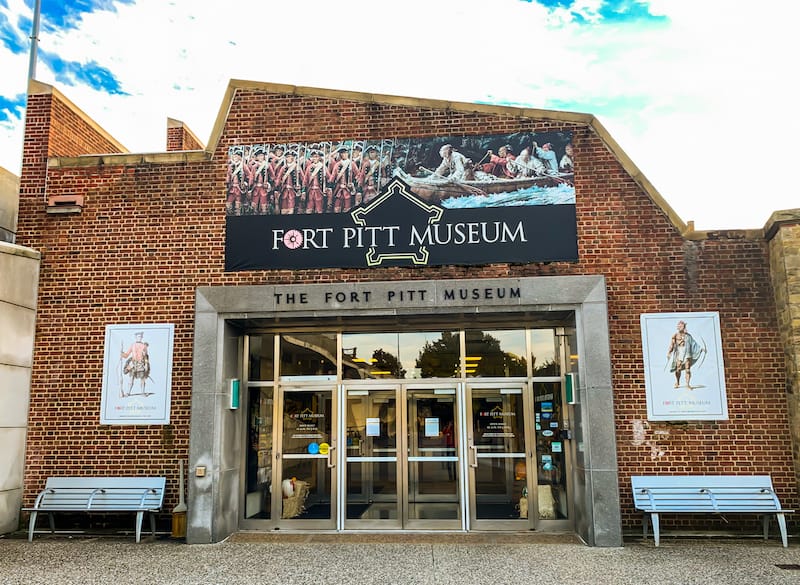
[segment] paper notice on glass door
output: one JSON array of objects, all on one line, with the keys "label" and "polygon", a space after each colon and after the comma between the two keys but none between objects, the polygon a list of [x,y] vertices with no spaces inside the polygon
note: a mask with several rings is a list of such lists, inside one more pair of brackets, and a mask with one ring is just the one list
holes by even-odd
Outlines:
[{"label": "paper notice on glass door", "polygon": [[374,418],[368,417],[366,420],[366,436],[376,437],[380,436],[380,418]]},{"label": "paper notice on glass door", "polygon": [[438,437],[440,433],[439,418],[425,418],[425,437]]}]

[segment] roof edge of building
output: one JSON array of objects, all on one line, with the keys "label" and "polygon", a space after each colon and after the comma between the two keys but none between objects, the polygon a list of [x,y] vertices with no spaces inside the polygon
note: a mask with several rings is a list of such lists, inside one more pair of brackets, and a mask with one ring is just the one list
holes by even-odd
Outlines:
[{"label": "roof edge of building", "polygon": [[773,239],[782,226],[800,225],[800,208],[794,208],[792,209],[781,210],[773,212],[767,221],[764,227],[764,236],[768,241]]},{"label": "roof edge of building", "polygon": [[683,236],[689,238],[696,233],[691,222],[686,224],[661,195],[655,187],[611,135],[608,131],[596,117],[593,115],[589,124],[628,174],[645,192],[652,201],[662,210],[669,220]]},{"label": "roof edge of building", "polygon": [[[124,153],[88,155],[73,157],[51,157],[48,161],[48,167],[80,167],[122,164],[193,162],[201,162],[211,158],[222,135],[236,92],[240,90],[252,90],[312,97],[319,97],[379,104],[468,112],[473,112],[585,124],[593,130],[631,178],[663,213],[683,238],[691,240],[701,240],[727,233],[750,239],[764,239],[766,229],[746,230],[695,230],[692,222],[685,222],[669,204],[598,119],[593,114],[522,107],[452,101],[333,89],[329,89],[238,79],[231,79],[226,87],[214,125],[204,150],[148,153],[130,153],[120,145]],[[66,103],[115,143],[114,139],[54,87],[32,79],[29,83],[29,94],[53,93]]]},{"label": "roof edge of building", "polygon": [[198,145],[203,147],[199,150],[205,150],[205,144],[197,136],[193,131],[187,124],[180,120],[168,116],[167,121],[167,128],[180,128],[184,132],[190,136]]},{"label": "roof edge of building", "polygon": [[121,153],[128,153],[129,151],[121,142],[114,137],[91,117],[54,86],[32,79],[28,83],[28,95],[51,95],[66,106],[82,119],[88,125],[110,143],[114,145]]},{"label": "roof edge of building", "polygon": [[148,153],[119,153],[92,155],[83,155],[75,157],[48,157],[48,168],[64,168],[121,165],[187,163],[203,162],[209,160],[209,153],[205,150],[192,150],[190,151],[172,151]]}]

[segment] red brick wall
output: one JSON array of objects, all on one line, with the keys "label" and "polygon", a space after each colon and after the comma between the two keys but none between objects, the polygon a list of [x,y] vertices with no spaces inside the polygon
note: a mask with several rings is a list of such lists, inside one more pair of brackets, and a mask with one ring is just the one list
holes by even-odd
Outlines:
[{"label": "red brick wall", "polygon": [[[783,385],[783,361],[764,241],[752,241],[739,232],[715,232],[702,241],[686,241],[625,171],[589,126],[515,117],[266,93],[238,88],[214,155],[209,162],[52,168],[47,175],[47,194],[86,193],[88,204],[80,216],[46,216],[34,194],[41,193],[43,141],[56,134],[43,131],[49,112],[33,99],[29,107],[18,243],[43,251],[26,467],[26,504],[51,474],[106,472],[167,475],[175,495],[177,459],[186,459],[189,435],[194,295],[197,286],[417,279],[511,277],[603,273],[607,278],[621,493],[625,528],[639,522],[633,515],[628,477],[640,473],[770,473],[786,507],[798,507]],[[579,249],[579,263],[401,268],[224,272],[224,183],[226,154],[230,145],[259,143],[553,130],[574,131]],[[633,422],[647,420],[639,318],[641,312],[720,311],[730,421],[679,424],[651,423],[646,434],[650,445],[633,441]],[[175,322],[172,418],[171,426],[102,426],[98,424],[105,324],[139,322]],[[56,106],[52,125],[70,124],[72,119]]]},{"label": "red brick wall", "polygon": [[[50,132],[48,156],[76,156],[88,153],[117,153],[121,152],[117,144],[110,140],[84,117],[75,112],[68,104],[56,98],[51,101],[53,123],[50,127]],[[45,98],[50,96],[40,96]]]},{"label": "red brick wall", "polygon": [[20,186],[21,206],[19,216],[27,221],[37,222],[38,218],[29,216],[31,209],[23,210],[22,203],[32,203],[37,210],[44,210],[44,202],[47,161],[48,157],[67,157],[93,153],[120,153],[120,148],[66,102],[58,98],[58,94],[42,93],[28,96],[26,111],[26,129],[23,151],[23,162]]},{"label": "red brick wall", "polygon": [[184,125],[168,126],[167,133],[167,151],[202,150],[204,147],[188,129]]}]

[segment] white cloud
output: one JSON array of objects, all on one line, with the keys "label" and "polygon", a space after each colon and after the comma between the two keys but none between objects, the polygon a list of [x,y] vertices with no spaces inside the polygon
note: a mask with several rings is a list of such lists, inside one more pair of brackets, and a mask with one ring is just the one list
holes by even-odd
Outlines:
[{"label": "white cloud", "polygon": [[[182,120],[203,140],[207,140],[230,78],[461,101],[500,101],[594,113],[683,219],[696,221],[698,229],[761,227],[772,211],[798,206],[774,176],[796,158],[791,136],[800,130],[791,113],[800,96],[792,81],[799,42],[793,28],[800,6],[775,0],[765,0],[756,6],[689,0],[652,0],[651,13],[668,15],[670,22],[662,26],[635,24],[602,24],[597,18],[599,0],[583,0],[579,3],[588,24],[569,22],[566,10],[554,13],[537,4],[512,0],[444,2],[413,0],[390,6],[373,0],[309,1],[302,3],[251,3],[239,9],[186,0],[141,0],[135,5],[120,5],[117,12],[86,14],[79,29],[41,37],[41,46],[71,61],[94,60],[117,75],[127,96],[112,96],[82,87],[63,87],[40,62],[38,79],[53,84],[132,151],[158,151],[164,148],[167,116]],[[28,57],[0,52],[0,68],[13,74],[0,77],[0,93],[7,97],[24,92]],[[15,172],[19,168],[21,129],[0,123],[0,164]],[[11,10],[27,10],[21,0],[10,0]]]},{"label": "white cloud", "polygon": [[[27,86],[26,82],[29,63],[29,54],[15,54],[0,43],[0,96],[14,102],[20,95],[24,96]],[[9,119],[0,113],[0,166],[16,174],[20,173],[21,166],[23,133],[21,124],[15,120],[13,116]],[[0,12],[12,23],[16,22],[18,15],[30,11],[25,8],[23,0],[9,0],[7,9],[0,5]]]}]

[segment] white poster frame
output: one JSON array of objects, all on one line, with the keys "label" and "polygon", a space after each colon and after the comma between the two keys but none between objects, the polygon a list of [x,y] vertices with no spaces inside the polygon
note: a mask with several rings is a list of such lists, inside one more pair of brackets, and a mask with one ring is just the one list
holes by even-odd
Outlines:
[{"label": "white poster frame", "polygon": [[115,324],[106,326],[100,416],[100,423],[106,425],[168,425],[170,419],[171,383],[174,337],[174,324],[163,323],[159,324]]},{"label": "white poster frame", "polygon": [[[727,398],[719,316],[718,312],[673,312],[640,315],[648,421],[728,420]],[[688,383],[685,369],[676,367],[679,349],[677,341],[682,339],[684,348],[694,348],[694,357],[690,362]],[[678,333],[683,323],[683,335]]]}]

